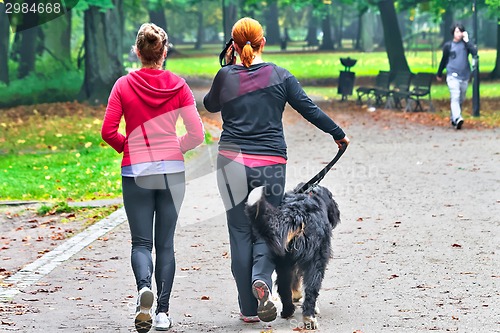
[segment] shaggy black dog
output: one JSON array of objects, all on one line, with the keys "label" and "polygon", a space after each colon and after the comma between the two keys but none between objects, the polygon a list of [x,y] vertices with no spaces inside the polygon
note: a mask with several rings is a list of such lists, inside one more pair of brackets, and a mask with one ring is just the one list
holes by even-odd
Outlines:
[{"label": "shaggy black dog", "polygon": [[[277,287],[283,306],[281,317],[288,318],[292,316],[295,311],[293,289],[297,289],[301,277],[305,295],[302,306],[303,321],[306,329],[316,329],[318,325],[315,316],[315,306],[327,264],[331,254],[331,241],[332,231],[340,221],[340,215],[337,204],[329,190],[316,184],[308,193],[296,193],[292,191],[285,193],[283,200],[278,208],[274,207],[265,200],[264,187],[255,188],[249,195],[246,210],[255,230],[265,239],[271,250],[276,256]],[[298,189],[302,184],[297,185]]]}]

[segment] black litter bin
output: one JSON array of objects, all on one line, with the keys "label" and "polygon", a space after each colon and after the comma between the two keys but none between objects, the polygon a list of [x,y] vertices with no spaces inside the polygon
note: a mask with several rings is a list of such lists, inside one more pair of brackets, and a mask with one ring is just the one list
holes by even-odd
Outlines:
[{"label": "black litter bin", "polygon": [[340,71],[338,87],[338,94],[342,94],[342,101],[347,100],[347,96],[352,94],[354,85],[355,77],[355,73],[350,71],[350,68],[356,64],[357,60],[349,57],[345,58],[340,58],[340,60],[345,69],[344,71]]}]

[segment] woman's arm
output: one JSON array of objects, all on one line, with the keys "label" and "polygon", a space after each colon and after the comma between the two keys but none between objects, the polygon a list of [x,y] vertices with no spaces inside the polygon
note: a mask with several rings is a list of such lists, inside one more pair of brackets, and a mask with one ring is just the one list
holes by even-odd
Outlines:
[{"label": "woman's arm", "polygon": [[295,77],[292,75],[285,80],[287,95],[287,102],[306,119],[324,132],[333,136],[336,141],[344,138],[345,134],[341,128],[327,115],[309,98]]},{"label": "woman's arm", "polygon": [[182,93],[184,94],[183,99],[182,105],[184,105],[180,110],[180,115],[183,120],[187,133],[179,138],[180,147],[183,154],[184,153],[196,147],[201,144],[204,140],[204,129],[202,121],[197,110],[194,98],[192,92],[186,84]]},{"label": "woman's arm", "polygon": [[123,113],[118,80],[113,87],[108,100],[108,104],[106,110],[103,123],[101,130],[101,135],[103,140],[107,143],[119,153],[123,153],[125,141],[126,140],[125,136],[118,132],[118,130]]},{"label": "woman's arm", "polygon": [[225,68],[219,70],[215,77],[209,92],[205,96],[203,100],[203,104],[208,111],[213,113],[221,111],[222,106],[220,102],[220,94],[225,75],[224,74]]}]

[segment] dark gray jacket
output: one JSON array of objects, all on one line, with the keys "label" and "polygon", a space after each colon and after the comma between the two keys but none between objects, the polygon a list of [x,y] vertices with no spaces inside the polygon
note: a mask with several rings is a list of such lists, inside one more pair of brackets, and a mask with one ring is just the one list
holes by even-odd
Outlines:
[{"label": "dark gray jacket", "polygon": [[[477,49],[470,41],[466,43],[463,39],[461,42],[455,43],[451,41],[446,42],[443,46],[443,53],[441,61],[438,69],[437,76],[442,78],[442,74],[445,68],[447,69],[447,75],[451,75],[455,72],[457,77],[463,80],[468,80],[470,77],[470,64],[468,58],[469,54],[472,54],[473,56],[477,55]],[[452,50],[455,46],[459,51],[464,50],[464,52],[459,52]],[[454,46],[452,49],[452,42]]]},{"label": "dark gray jacket", "polygon": [[342,129],[308,97],[295,77],[287,70],[272,63],[261,63],[253,65],[248,68],[240,65],[232,65],[221,68],[214,79],[211,89],[204,98],[204,106],[210,112],[221,112],[223,123],[223,129],[219,143],[219,149],[238,151],[249,154],[279,156],[286,158],[286,144],[284,138],[282,119],[284,109],[287,102],[307,120],[323,131],[332,135],[335,140],[343,139],[345,135]]}]

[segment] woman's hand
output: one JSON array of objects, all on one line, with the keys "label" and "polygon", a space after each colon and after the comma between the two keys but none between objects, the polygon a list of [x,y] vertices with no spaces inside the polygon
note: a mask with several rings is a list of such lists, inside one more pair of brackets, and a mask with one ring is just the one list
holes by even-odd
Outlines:
[{"label": "woman's hand", "polygon": [[233,65],[236,63],[236,59],[234,45],[230,45],[227,50],[225,56],[225,64],[228,65]]},{"label": "woman's hand", "polygon": [[339,140],[335,140],[335,141],[337,144],[339,149],[341,149],[344,144],[347,146],[349,145],[350,141],[350,140],[346,135],[344,138]]}]

